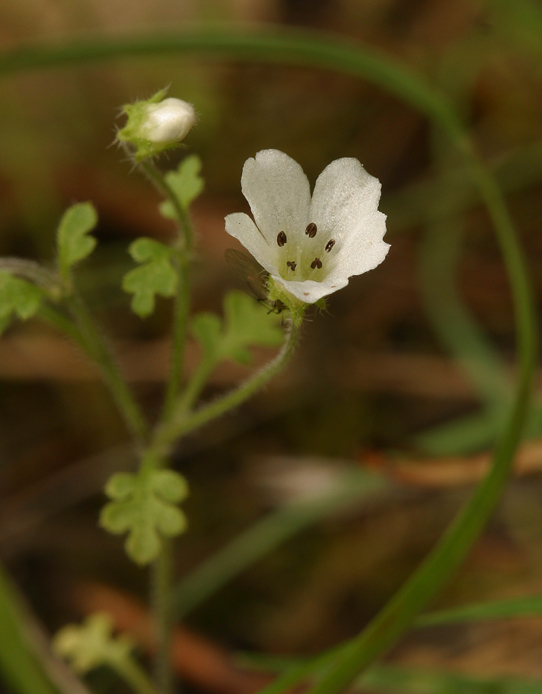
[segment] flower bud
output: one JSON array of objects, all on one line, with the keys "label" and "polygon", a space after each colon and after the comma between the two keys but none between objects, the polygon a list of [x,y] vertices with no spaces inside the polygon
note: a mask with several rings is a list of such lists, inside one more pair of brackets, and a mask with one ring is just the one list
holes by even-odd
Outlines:
[{"label": "flower bud", "polygon": [[127,125],[117,133],[117,139],[122,142],[130,142],[136,149],[135,157],[137,161],[154,156],[166,150],[176,147],[186,136],[196,121],[195,111],[191,104],[176,98],[164,98],[166,90],[162,90],[149,99],[122,106],[128,117]]},{"label": "flower bud", "polygon": [[174,143],[179,142],[184,139],[195,123],[195,112],[193,106],[186,102],[176,98],[167,98],[158,104],[152,104],[147,106],[147,119],[143,122],[141,127],[142,131],[149,141],[156,143]]}]

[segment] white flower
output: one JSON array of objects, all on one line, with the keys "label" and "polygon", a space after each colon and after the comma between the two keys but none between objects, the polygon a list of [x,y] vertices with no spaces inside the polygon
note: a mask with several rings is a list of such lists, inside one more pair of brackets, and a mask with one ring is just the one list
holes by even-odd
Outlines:
[{"label": "white flower", "polygon": [[140,135],[153,143],[163,143],[178,142],[184,139],[196,121],[195,111],[191,104],[177,98],[169,97],[158,103],[146,105],[145,118],[141,125]]},{"label": "white flower", "polygon": [[377,267],[384,259],[390,247],[383,240],[386,216],[378,210],[381,186],[379,180],[368,174],[357,159],[351,158],[338,159],[327,166],[317,179],[312,197],[308,180],[299,164],[282,152],[270,149],[261,151],[245,162],[241,178],[242,191],[250,206],[255,221],[242,212],[226,216],[226,231],[240,241],[273,278],[291,294],[306,303],[313,303],[347,285],[349,277],[360,274]]}]

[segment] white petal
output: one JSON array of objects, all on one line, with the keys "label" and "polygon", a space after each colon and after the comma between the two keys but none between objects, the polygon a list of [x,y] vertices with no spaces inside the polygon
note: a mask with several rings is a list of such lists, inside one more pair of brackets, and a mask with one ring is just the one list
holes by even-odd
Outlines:
[{"label": "white petal", "polygon": [[271,273],[276,273],[277,269],[274,260],[275,249],[271,248],[251,218],[246,213],[234,213],[226,216],[225,221],[225,228],[228,233],[239,240],[243,245],[266,270]]},{"label": "white petal", "polygon": [[325,168],[316,181],[310,212],[311,220],[317,224],[319,230],[330,231],[342,238],[354,227],[358,226],[358,221],[377,210],[380,197],[381,185],[378,179],[368,174],[357,159],[351,158],[343,158],[334,161]]},{"label": "white petal", "polygon": [[345,234],[337,253],[334,266],[326,279],[336,279],[340,277],[348,277],[361,274],[374,268],[382,262],[387,255],[390,245],[383,241],[383,237],[386,231],[386,215],[377,211],[352,224],[347,235]]},{"label": "white petal", "polygon": [[249,203],[257,225],[270,245],[276,244],[277,234],[282,230],[288,235],[303,235],[308,222],[308,216],[310,204],[310,188],[308,180],[299,164],[287,155],[277,150],[270,149],[258,152],[255,158],[248,159],[244,164],[241,182],[243,194]]},{"label": "white petal", "polygon": [[305,303],[314,303],[321,298],[334,292],[342,288],[348,284],[348,278],[343,278],[334,279],[330,277],[320,282],[311,280],[299,281],[289,281],[285,280],[278,274],[271,273],[275,281],[280,284],[289,292]]},{"label": "white petal", "polygon": [[376,178],[367,173],[358,160],[351,158],[344,158],[332,162],[322,173],[316,182],[310,214],[320,229],[336,241],[336,255],[333,268],[327,279],[335,279],[361,274],[372,269],[382,262],[390,246],[382,240],[386,230],[385,224],[386,216],[377,210],[380,197],[381,185]]},{"label": "white petal", "polygon": [[196,122],[196,115],[192,105],[179,99],[169,97],[158,103],[147,105],[145,112],[146,118],[141,126],[145,137],[152,142],[157,143],[177,142],[183,140]]}]

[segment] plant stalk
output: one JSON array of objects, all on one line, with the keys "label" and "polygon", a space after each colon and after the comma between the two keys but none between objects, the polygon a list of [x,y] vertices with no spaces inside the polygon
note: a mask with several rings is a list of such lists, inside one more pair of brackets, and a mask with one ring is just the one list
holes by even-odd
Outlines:
[{"label": "plant stalk", "polygon": [[221,416],[246,401],[284,368],[291,358],[299,341],[300,327],[289,321],[287,325],[286,337],[281,349],[274,359],[263,367],[237,388],[223,396],[193,412],[187,413],[181,401],[173,412],[171,418],[159,426],[156,430],[152,445],[159,452],[168,449],[176,440],[202,426],[212,420]]},{"label": "plant stalk", "polygon": [[[148,438],[148,426],[142,413],[133,395],[119,371],[112,353],[81,298],[74,293],[65,300],[77,324],[82,338],[79,342],[84,346],[85,350],[93,360],[97,363],[129,430],[138,444],[142,445]],[[52,317],[51,311],[48,316]]]}]

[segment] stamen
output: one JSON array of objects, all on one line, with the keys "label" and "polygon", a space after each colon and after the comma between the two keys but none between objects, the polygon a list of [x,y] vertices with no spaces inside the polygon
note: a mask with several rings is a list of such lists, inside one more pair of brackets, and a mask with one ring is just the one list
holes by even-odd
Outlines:
[{"label": "stamen", "polygon": [[333,247],[335,244],[335,240],[331,239],[330,239],[327,244],[326,243],[325,250],[326,252],[330,252]]},{"label": "stamen", "polygon": [[277,243],[279,247],[283,247],[286,243],[287,239],[286,235],[284,231],[280,231],[277,236]]},{"label": "stamen", "polygon": [[322,267],[322,263],[319,258],[315,258],[310,267],[314,270],[315,269],[321,269]]},{"label": "stamen", "polygon": [[294,261],[287,261],[287,267],[291,269],[293,271],[295,271],[296,267],[296,262]]},{"label": "stamen", "polygon": [[312,223],[309,223],[306,229],[305,234],[309,236],[310,238],[314,238],[317,232],[317,226],[315,223],[311,222]]}]

